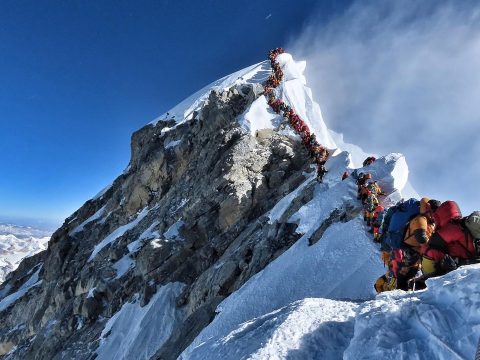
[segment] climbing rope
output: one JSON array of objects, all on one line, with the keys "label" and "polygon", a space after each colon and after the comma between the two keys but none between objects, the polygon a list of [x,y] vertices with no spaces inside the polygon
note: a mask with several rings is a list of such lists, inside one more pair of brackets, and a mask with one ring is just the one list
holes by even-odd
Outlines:
[{"label": "climbing rope", "polygon": [[330,154],[328,150],[316,140],[315,134],[311,132],[307,125],[295,111],[295,110],[280,99],[276,98],[274,91],[280,84],[284,77],[280,64],[276,61],[278,56],[284,53],[283,48],[277,48],[270,51],[268,55],[272,69],[272,73],[263,85],[264,89],[264,93],[267,97],[269,106],[278,114],[283,113],[283,116],[294,130],[301,138],[303,144],[309,152],[312,159],[317,166],[317,178],[320,183],[327,172],[325,168],[325,164]]}]

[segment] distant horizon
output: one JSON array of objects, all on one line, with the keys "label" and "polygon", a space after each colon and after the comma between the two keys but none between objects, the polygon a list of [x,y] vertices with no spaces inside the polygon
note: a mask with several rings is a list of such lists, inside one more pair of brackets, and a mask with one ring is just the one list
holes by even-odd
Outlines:
[{"label": "distant horizon", "polygon": [[32,229],[48,231],[54,232],[56,230],[61,226],[64,220],[34,218],[22,217],[8,216],[0,215],[0,225],[12,225],[24,227],[31,227]]}]

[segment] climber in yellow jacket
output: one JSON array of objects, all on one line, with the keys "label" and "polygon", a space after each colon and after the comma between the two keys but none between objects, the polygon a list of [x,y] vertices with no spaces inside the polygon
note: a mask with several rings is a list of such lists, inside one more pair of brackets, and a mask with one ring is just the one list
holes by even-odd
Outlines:
[{"label": "climber in yellow jacket", "polygon": [[435,200],[431,200],[427,198],[422,198],[420,201],[420,213],[410,221],[407,227],[406,232],[404,238],[404,243],[408,245],[418,252],[421,246],[427,243],[435,230],[435,226],[431,216],[432,212],[437,208],[439,202]]}]

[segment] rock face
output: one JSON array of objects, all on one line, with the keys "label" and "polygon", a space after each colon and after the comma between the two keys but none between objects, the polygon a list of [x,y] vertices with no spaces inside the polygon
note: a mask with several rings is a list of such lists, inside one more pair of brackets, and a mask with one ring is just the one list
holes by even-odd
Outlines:
[{"label": "rock face", "polygon": [[[10,274],[0,288],[0,358],[17,359],[89,359],[109,335],[104,330],[107,322],[127,303],[138,303],[139,308],[148,304],[159,288],[170,283],[183,284],[174,304],[180,321],[148,355],[160,359],[175,359],[213,318],[218,304],[291,246],[301,236],[295,233],[297,225],[283,219],[270,223],[266,214],[278,201],[304,181],[306,172],[312,171],[308,155],[298,140],[271,130],[258,131],[256,138],[241,127],[237,119],[259,95],[259,87],[251,84],[235,85],[226,91],[212,91],[200,111],[195,113],[188,121],[178,124],[168,119],[140,129],[132,136],[130,165],[100,196],[88,201],[53,234],[47,250],[23,261],[17,270]],[[308,201],[313,195],[313,186],[306,186],[298,198]],[[303,204],[294,200],[285,213],[291,213]]]}]

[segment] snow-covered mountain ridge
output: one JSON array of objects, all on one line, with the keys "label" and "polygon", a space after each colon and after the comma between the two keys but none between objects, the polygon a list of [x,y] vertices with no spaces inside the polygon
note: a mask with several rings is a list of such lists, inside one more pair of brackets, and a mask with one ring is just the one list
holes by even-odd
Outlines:
[{"label": "snow-covered mountain ridge", "polygon": [[[306,64],[284,54],[278,59],[286,78],[275,90],[276,97],[291,105],[317,135],[319,142],[335,150],[327,164],[328,174],[320,185],[309,157],[299,139],[268,106],[261,86],[271,72],[267,61],[237,72],[208,86],[132,135],[132,157],[126,170],[111,185],[69,217],[53,235],[47,251],[26,259],[0,288],[0,357],[11,359],[138,359],[311,358],[469,358],[480,333],[479,288],[473,280],[480,270],[477,266],[464,267],[443,278],[430,280],[428,290],[408,294],[399,292],[374,297],[373,282],[385,271],[376,247],[361,218],[361,205],[356,199],[356,187],[352,178],[341,182],[341,175],[367,156],[360,148],[344,143],[342,137],[328,130],[303,74]],[[387,194],[386,203],[394,203],[403,196],[408,197],[408,166],[402,154],[390,154],[377,160],[369,169]]]}]

